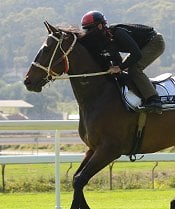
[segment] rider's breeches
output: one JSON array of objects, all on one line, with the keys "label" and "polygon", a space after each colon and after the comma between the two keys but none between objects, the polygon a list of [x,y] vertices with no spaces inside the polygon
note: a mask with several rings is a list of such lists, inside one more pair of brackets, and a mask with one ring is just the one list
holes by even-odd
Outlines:
[{"label": "rider's breeches", "polygon": [[129,68],[128,73],[131,80],[133,81],[137,88],[140,92],[142,96],[145,100],[151,96],[156,95],[157,93],[154,87],[147,76],[143,73],[143,70],[149,65],[157,58],[162,54],[165,48],[165,43],[161,34],[158,33],[158,34],[153,37],[141,51],[142,55],[142,58],[135,64],[131,67]]}]

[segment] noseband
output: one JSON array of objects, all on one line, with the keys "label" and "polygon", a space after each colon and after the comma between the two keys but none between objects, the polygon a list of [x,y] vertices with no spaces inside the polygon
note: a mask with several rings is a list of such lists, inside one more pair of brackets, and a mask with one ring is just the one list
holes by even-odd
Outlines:
[{"label": "noseband", "polygon": [[59,47],[63,54],[59,59],[58,59],[54,65],[55,65],[63,61],[65,66],[64,73],[67,73],[69,70],[69,63],[68,56],[71,51],[72,51],[75,44],[77,40],[77,36],[73,33],[71,33],[73,36],[73,41],[71,45],[66,52],[64,51],[62,47],[62,43],[64,39],[64,35],[62,32],[60,38],[58,38],[52,33],[51,35],[50,33],[48,37],[50,37],[57,41],[57,43],[54,50],[52,55],[50,59],[48,67],[46,67],[37,62],[32,62],[32,66],[33,65],[43,70],[47,73],[47,77],[45,78],[48,80],[53,80],[59,76],[60,75],[53,71],[52,72],[51,66],[56,53]]}]

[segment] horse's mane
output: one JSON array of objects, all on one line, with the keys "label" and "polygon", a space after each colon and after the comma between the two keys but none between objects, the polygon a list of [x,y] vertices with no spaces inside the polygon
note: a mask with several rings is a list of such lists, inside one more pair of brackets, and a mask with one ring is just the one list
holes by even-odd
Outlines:
[{"label": "horse's mane", "polygon": [[86,35],[84,31],[78,26],[71,25],[67,25],[63,24],[65,25],[58,25],[57,24],[56,29],[58,29],[66,33],[72,33],[76,34],[78,38],[80,38]]}]

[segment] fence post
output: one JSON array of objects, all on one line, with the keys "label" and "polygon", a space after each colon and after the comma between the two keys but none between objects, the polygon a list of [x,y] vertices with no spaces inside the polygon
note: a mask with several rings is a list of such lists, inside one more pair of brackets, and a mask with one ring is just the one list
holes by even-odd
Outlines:
[{"label": "fence post", "polygon": [[5,164],[2,164],[2,192],[5,192]]},{"label": "fence post", "polygon": [[112,171],[114,163],[115,162],[113,162],[109,164],[109,175],[110,179],[109,177],[110,185],[110,190],[114,189],[113,188],[112,177]]},{"label": "fence post", "polygon": [[61,209],[60,202],[60,131],[56,130],[55,135],[55,184],[56,200],[56,204],[55,209]]},{"label": "fence post", "polygon": [[156,161],[154,166],[152,170],[152,189],[156,188],[154,187],[154,183],[155,177],[154,179],[155,175],[155,172],[154,174],[155,169],[158,165],[158,161]]},{"label": "fence post", "polygon": [[69,189],[69,172],[72,167],[72,162],[71,162],[69,167],[66,173],[66,191],[70,190]]}]

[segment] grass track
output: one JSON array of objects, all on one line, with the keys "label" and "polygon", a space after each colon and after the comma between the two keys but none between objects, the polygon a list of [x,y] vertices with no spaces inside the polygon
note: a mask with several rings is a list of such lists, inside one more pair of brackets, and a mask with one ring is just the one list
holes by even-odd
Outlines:
[{"label": "grass track", "polygon": [[[150,209],[170,209],[170,202],[175,196],[175,189],[173,190],[119,190],[115,191],[95,192],[85,192],[85,195],[91,209]],[[55,193],[17,193],[15,194],[0,194],[0,209],[55,209]],[[72,196],[72,192],[62,192],[61,195],[61,203],[62,209],[69,209],[71,204]]]},{"label": "grass track", "polygon": [[[54,164],[23,164],[21,165],[6,165],[6,173],[5,171],[6,178],[21,178],[21,176],[26,177],[32,176],[32,178],[35,176],[52,175],[54,176],[55,169]],[[151,174],[151,171],[155,164],[155,162],[132,162],[134,163],[128,162],[123,162],[125,163],[118,162],[120,163],[115,163],[113,167],[113,173],[117,173],[116,174],[120,171],[132,172],[143,171],[149,171]],[[160,162],[158,168],[157,166],[156,171],[169,171],[170,173],[174,172],[175,164],[175,162]],[[70,164],[68,163],[62,163],[60,167],[62,177],[65,177],[65,174]],[[73,163],[73,167],[70,171],[70,177],[72,177],[72,176],[78,167],[80,163]],[[106,168],[101,171],[102,172],[105,170],[109,171],[109,167],[107,166]],[[1,182],[1,177],[0,179],[0,184]]]}]

